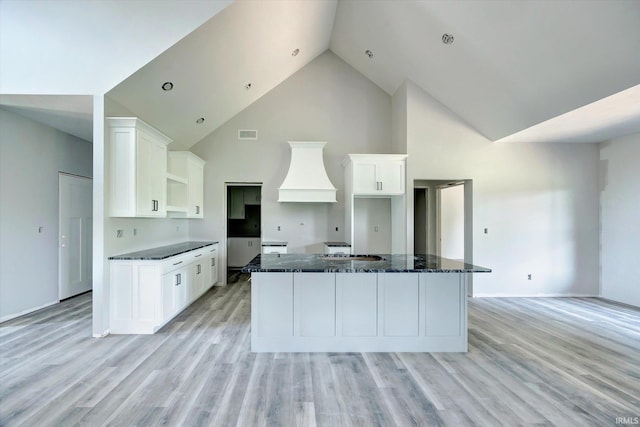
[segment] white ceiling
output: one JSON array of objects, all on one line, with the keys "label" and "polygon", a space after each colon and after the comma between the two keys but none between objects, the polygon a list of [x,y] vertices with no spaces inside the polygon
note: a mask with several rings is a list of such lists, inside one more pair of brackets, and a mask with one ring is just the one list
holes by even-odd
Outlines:
[{"label": "white ceiling", "polygon": [[84,95],[0,95],[0,107],[24,116],[87,141],[93,141],[93,125],[92,121],[93,97]]},{"label": "white ceiling", "polygon": [[[221,12],[110,91],[108,96],[173,138],[172,149],[190,147],[286,79],[323,52],[328,49],[337,1],[271,1],[237,1]],[[174,85],[173,91],[165,92],[160,88],[165,81],[171,81]],[[298,56],[292,56],[293,49],[300,49]],[[198,126],[196,120],[201,117],[206,120]],[[251,90],[244,89],[250,82]]]},{"label": "white ceiling", "polygon": [[[373,0],[305,1],[276,0],[265,1],[237,0],[112,89],[107,95],[176,140],[173,149],[190,147],[329,48],[391,95],[406,78],[412,80],[491,140],[547,142],[597,142],[640,131],[640,53],[640,1],[630,0],[587,1],[546,1],[446,0],[412,1]],[[184,7],[166,17],[156,14],[152,28],[170,27],[172,17],[182,16]],[[117,23],[128,28],[135,26],[136,20],[123,14]],[[454,34],[455,42],[445,46],[440,39],[445,32]],[[176,87],[170,92],[160,91],[160,85],[170,79]],[[99,36],[85,28],[91,42]],[[364,54],[367,48],[375,53],[371,60]],[[194,124],[198,116],[206,119],[202,125]],[[119,53],[114,49],[106,52],[109,58]],[[294,48],[300,48],[299,56],[290,55]],[[250,90],[243,89],[247,83],[253,83]]]},{"label": "white ceiling", "polygon": [[[631,87],[640,84],[640,1],[611,0],[601,1],[457,1],[341,1],[338,7],[331,43],[331,50],[392,95],[407,77],[425,90],[489,139],[496,140]],[[452,45],[442,44],[443,33],[453,34],[455,39]],[[364,53],[367,48],[374,52],[372,61]],[[636,117],[639,131],[640,120]]]}]

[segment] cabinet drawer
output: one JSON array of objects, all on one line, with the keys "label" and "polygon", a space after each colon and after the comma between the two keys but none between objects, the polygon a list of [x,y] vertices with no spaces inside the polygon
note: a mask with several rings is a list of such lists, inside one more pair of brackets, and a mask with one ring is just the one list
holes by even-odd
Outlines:
[{"label": "cabinet drawer", "polygon": [[287,246],[265,246],[263,247],[262,248],[262,253],[265,254],[286,254],[287,252]]},{"label": "cabinet drawer", "polygon": [[182,268],[191,262],[193,262],[189,252],[184,254],[182,254],[172,257],[168,258],[162,261],[161,266],[161,274],[164,274],[174,270]]}]

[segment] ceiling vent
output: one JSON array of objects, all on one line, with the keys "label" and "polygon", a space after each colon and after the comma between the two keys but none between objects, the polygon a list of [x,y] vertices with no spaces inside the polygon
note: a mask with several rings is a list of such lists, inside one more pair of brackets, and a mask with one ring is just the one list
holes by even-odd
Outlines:
[{"label": "ceiling vent", "polygon": [[278,202],[318,203],[336,203],[336,189],[329,179],[324,166],[323,155],[323,148],[326,142],[308,142],[288,141],[291,148],[291,159],[288,172],[279,190]]},{"label": "ceiling vent", "polygon": [[257,140],[257,130],[238,130],[238,139],[241,140]]}]

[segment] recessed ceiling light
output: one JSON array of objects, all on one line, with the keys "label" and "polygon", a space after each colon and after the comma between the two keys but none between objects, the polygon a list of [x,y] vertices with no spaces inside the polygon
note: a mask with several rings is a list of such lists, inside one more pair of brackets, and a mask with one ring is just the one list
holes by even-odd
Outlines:
[{"label": "recessed ceiling light", "polygon": [[252,83],[248,83],[245,85],[245,89],[247,90],[251,89],[252,85]]},{"label": "recessed ceiling light", "polygon": [[454,36],[451,34],[446,33],[442,35],[442,42],[445,44],[452,44],[454,41]]},{"label": "recessed ceiling light", "polygon": [[197,124],[201,124],[206,120],[202,117],[201,117],[197,119],[196,122]]},{"label": "recessed ceiling light", "polygon": [[366,50],[365,53],[368,57],[370,59],[374,58],[373,57],[373,52],[370,50]]},{"label": "recessed ceiling light", "polygon": [[292,56],[297,56],[300,51],[300,49],[296,48],[294,51],[293,49]]},{"label": "recessed ceiling light", "polygon": [[173,89],[174,85],[172,82],[168,81],[164,83],[163,82],[162,86],[161,86],[164,91],[170,91]]}]

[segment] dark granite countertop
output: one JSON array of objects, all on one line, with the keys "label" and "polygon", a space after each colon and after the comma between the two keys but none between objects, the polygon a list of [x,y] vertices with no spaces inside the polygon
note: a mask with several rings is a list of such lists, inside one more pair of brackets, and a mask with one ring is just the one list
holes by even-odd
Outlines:
[{"label": "dark granite countertop", "polygon": [[187,252],[218,243],[218,241],[190,241],[181,243],[143,250],[109,257],[110,260],[161,260]]},{"label": "dark granite countertop", "polygon": [[288,244],[288,242],[276,241],[266,241],[261,243],[262,246],[266,246],[270,247],[274,246],[278,247],[287,246]]},{"label": "dark granite countertop", "polygon": [[[369,272],[375,273],[380,272],[439,273],[472,273],[491,272],[490,269],[454,260],[433,255],[341,255],[311,254],[262,254],[257,256],[242,269],[243,273],[256,272]],[[378,256],[383,259],[373,261],[369,260],[361,261],[353,260],[353,257],[363,257]]]},{"label": "dark granite countertop", "polygon": [[351,244],[349,244],[345,242],[324,242],[325,245],[329,247],[351,247]]}]

